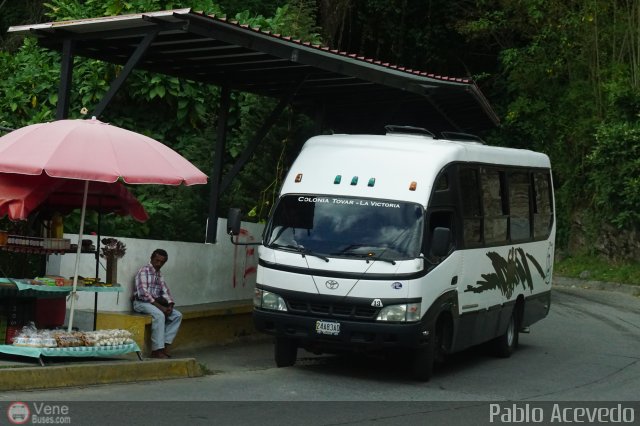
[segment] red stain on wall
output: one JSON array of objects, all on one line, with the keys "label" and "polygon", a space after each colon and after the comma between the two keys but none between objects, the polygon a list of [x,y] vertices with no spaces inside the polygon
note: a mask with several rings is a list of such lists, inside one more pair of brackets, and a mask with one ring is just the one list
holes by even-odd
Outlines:
[{"label": "red stain on wall", "polygon": [[[234,245],[233,266],[233,274],[232,281],[234,289],[238,284],[238,277],[242,277],[242,287],[246,286],[249,277],[257,272],[257,254],[255,246],[244,246]],[[237,238],[237,242],[252,242],[256,239],[245,229],[241,229],[238,237]]]}]

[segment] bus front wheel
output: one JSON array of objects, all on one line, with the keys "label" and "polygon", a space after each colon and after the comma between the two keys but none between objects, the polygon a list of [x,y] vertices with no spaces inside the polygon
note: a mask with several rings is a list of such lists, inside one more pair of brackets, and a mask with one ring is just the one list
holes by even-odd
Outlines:
[{"label": "bus front wheel", "polygon": [[422,381],[428,381],[433,376],[434,366],[438,357],[438,348],[440,347],[442,339],[441,327],[430,326],[429,340],[427,344],[416,349],[413,355],[411,366],[412,375],[415,380]]},{"label": "bus front wheel", "polygon": [[277,337],[275,341],[275,345],[274,350],[275,360],[277,367],[287,367],[292,366],[295,364],[297,356],[297,345],[295,341],[291,339],[284,337]]},{"label": "bus front wheel", "polygon": [[412,366],[412,375],[415,380],[422,381],[429,381],[433,374],[435,359],[435,352],[433,343],[430,342],[423,347],[417,349],[413,355]]}]

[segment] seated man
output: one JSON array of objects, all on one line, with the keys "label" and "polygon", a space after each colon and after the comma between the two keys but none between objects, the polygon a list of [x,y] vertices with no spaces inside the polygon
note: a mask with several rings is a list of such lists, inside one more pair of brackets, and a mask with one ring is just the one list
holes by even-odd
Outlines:
[{"label": "seated man", "polygon": [[152,315],[152,337],[152,358],[169,358],[168,348],[173,342],[182,321],[182,314],[174,308],[174,301],[164,279],[159,271],[169,258],[167,252],[162,249],[155,249],[151,256],[150,263],[140,268],[136,275],[134,292],[133,309],[138,312]]}]

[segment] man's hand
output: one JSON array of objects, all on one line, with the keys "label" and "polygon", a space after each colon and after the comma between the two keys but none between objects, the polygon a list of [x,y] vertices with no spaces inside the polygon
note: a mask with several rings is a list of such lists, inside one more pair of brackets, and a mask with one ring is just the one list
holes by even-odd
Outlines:
[{"label": "man's hand", "polygon": [[155,301],[151,303],[160,310],[162,311],[165,316],[166,317],[170,315],[173,311],[173,308],[174,304],[172,303],[168,305],[170,306],[165,306]]}]

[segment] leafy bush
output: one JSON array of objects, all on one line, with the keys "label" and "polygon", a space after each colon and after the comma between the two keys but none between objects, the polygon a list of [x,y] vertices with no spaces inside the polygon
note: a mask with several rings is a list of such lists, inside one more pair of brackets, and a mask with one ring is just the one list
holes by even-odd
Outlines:
[{"label": "leafy bush", "polygon": [[597,216],[621,228],[640,224],[640,177],[640,124],[623,122],[621,123],[605,123],[599,126],[595,138],[593,149],[587,157],[587,161],[589,168],[589,181],[593,196],[593,205]]},{"label": "leafy bush", "polygon": [[570,256],[556,262],[554,266],[554,275],[564,276],[574,278],[581,278],[586,271],[589,280],[610,282],[640,285],[640,266],[635,262],[617,262],[613,263],[609,260],[592,255],[580,254],[574,256]]},{"label": "leafy bush", "polygon": [[[135,70],[99,119],[141,133],[167,144],[210,176],[214,153],[219,99],[219,87]],[[140,224],[129,218],[108,215],[100,218],[94,213],[87,214],[86,231],[117,236],[185,241],[203,241],[209,208],[209,187],[202,185],[187,188],[141,185],[130,188],[142,203],[151,217],[146,223]],[[39,47],[35,39],[25,37],[23,45],[11,53],[0,51],[0,115],[0,127],[19,128],[33,123],[50,121],[55,118],[60,74],[60,54]],[[223,195],[218,215],[223,215],[230,203],[247,211],[256,210],[255,220],[263,219],[267,213],[272,195],[279,188],[284,165],[297,147],[296,138],[302,135],[306,120],[288,110],[271,130],[252,159]],[[46,20],[57,21],[191,7],[197,11],[224,17],[223,9],[214,0],[48,0],[44,5]],[[315,24],[315,6],[311,0],[262,1],[260,11],[271,10],[272,16],[266,17],[247,10],[256,0],[234,0],[235,18],[242,23],[316,43],[320,41]],[[76,56],[74,66],[69,118],[81,118],[95,108],[121,70],[121,66]],[[273,100],[242,93],[232,93],[227,149],[223,173],[229,170],[273,107]],[[79,215],[72,215],[65,220],[66,231],[74,232],[78,229]]]}]

